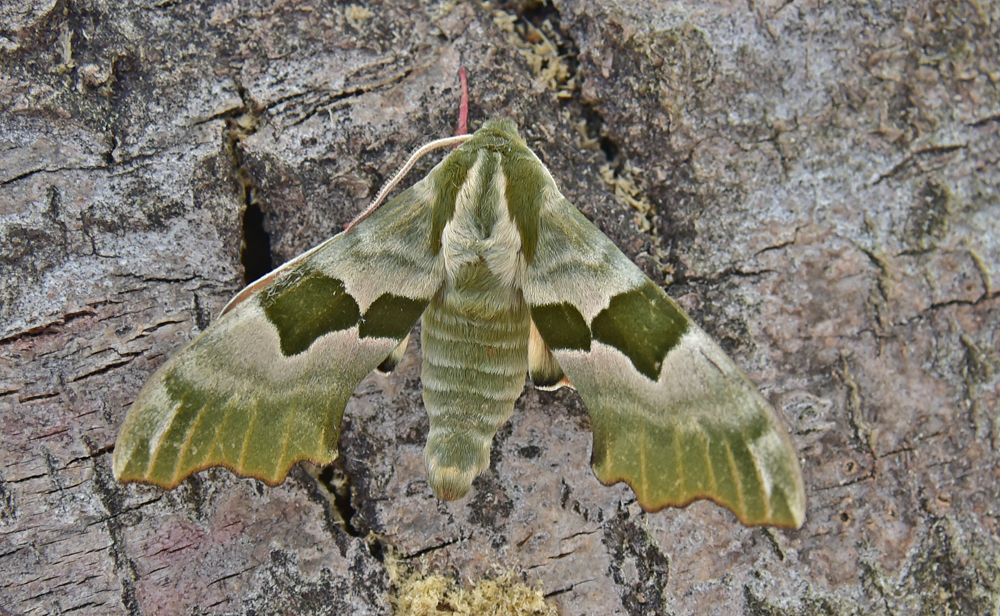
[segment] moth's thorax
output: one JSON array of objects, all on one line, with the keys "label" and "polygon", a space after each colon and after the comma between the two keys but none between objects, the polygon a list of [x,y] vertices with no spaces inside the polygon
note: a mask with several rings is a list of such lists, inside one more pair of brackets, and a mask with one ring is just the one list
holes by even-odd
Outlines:
[{"label": "moth's thorax", "polygon": [[511,217],[507,194],[508,181],[503,168],[503,156],[498,152],[483,148],[476,151],[474,160],[456,194],[453,216],[445,225],[441,237],[441,256],[444,262],[446,290],[498,298],[511,293],[520,297],[520,281],[524,266],[521,235],[515,222]]},{"label": "moth's thorax", "polygon": [[[483,259],[488,263],[490,272],[504,285],[518,287],[523,269],[531,264],[538,243],[540,213],[543,200],[553,191],[558,192],[551,177],[517,132],[513,123],[503,120],[486,122],[469,141],[453,152],[437,167],[432,175],[435,193],[432,209],[431,247],[435,255],[443,250],[445,242],[449,242],[449,248],[445,253],[447,273],[453,275],[473,259]],[[449,235],[445,239],[445,226]]]}]

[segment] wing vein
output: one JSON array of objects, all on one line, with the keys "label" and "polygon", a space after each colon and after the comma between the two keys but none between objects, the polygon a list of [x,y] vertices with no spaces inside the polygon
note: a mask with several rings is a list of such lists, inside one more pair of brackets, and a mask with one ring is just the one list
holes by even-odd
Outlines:
[{"label": "wing vein", "polygon": [[282,476],[281,471],[286,463],[286,459],[288,455],[288,448],[291,436],[291,425],[292,414],[288,413],[285,419],[284,432],[282,439],[281,453],[276,463],[273,477],[278,477]]},{"label": "wing vein", "polygon": [[202,420],[206,407],[204,404],[201,409],[197,412],[196,417],[187,431],[180,451],[178,455],[178,459],[173,476],[170,483],[177,483],[181,470],[184,466],[189,452],[191,448],[191,444],[195,430]]},{"label": "wing vein", "polygon": [[770,520],[772,516],[772,511],[771,494],[769,476],[766,476],[766,470],[762,465],[755,447],[748,445],[747,450],[752,459],[757,476],[762,488],[765,492],[765,506],[766,512],[765,519]]},{"label": "wing vein", "polygon": [[729,463],[731,468],[736,491],[737,502],[733,504],[739,508],[737,515],[742,520],[747,519],[746,504],[743,493],[743,487],[741,478],[739,474],[735,459],[728,441],[724,441],[724,445]]},{"label": "wing vein", "polygon": [[[686,493],[686,484],[684,464],[682,445],[680,440],[681,436],[681,429],[676,425],[673,431],[674,441],[674,450],[676,454],[677,485],[682,493]],[[679,500],[685,500],[682,496]]]},{"label": "wing vein", "polygon": [[719,491],[714,469],[711,458],[711,444],[712,438],[711,433],[699,425],[697,429],[705,435],[705,448],[704,450],[706,467],[709,475],[711,489],[711,493],[718,495]]},{"label": "wing vein", "polygon": [[643,496],[645,499],[649,499],[649,486],[647,469],[645,431],[641,430],[639,433],[639,441],[640,471],[640,478]]},{"label": "wing vein", "polygon": [[222,433],[222,429],[228,421],[233,407],[227,403],[226,409],[222,418],[216,427],[215,431],[215,435],[208,445],[207,450],[207,457],[211,458],[219,443]]},{"label": "wing vein", "polygon": [[183,399],[176,403],[170,413],[170,418],[163,429],[159,434],[154,448],[145,472],[143,477],[150,477],[153,469],[162,449],[163,442],[177,416],[178,413],[183,404]]},{"label": "wing vein", "polygon": [[257,420],[258,414],[258,408],[255,404],[253,413],[250,418],[245,432],[240,454],[237,464],[241,472],[244,467],[248,448],[251,436]]}]

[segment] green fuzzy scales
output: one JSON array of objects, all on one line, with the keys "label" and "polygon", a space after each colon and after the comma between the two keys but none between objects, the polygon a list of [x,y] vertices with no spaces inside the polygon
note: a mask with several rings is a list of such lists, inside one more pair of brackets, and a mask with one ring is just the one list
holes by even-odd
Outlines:
[{"label": "green fuzzy scales", "polygon": [[490,444],[499,426],[509,418],[529,371],[544,386],[575,386],[588,408],[594,433],[593,468],[603,483],[627,482],[650,511],[706,497],[732,510],[744,523],[800,527],[805,515],[804,490],[794,448],[771,406],[714,342],[560,193],[547,169],[527,147],[510,121],[489,121],[422,180],[345,231],[242,291],[222,316],[152,377],[129,410],[114,452],[116,478],[173,487],[191,473],[217,464],[273,484],[281,481],[297,460],[330,463],[336,456],[342,412],[357,383],[376,366],[391,367],[399,359],[412,326],[422,315],[423,393],[431,424],[425,454],[430,484],[439,498],[452,499],[465,495],[476,476],[488,467]]}]

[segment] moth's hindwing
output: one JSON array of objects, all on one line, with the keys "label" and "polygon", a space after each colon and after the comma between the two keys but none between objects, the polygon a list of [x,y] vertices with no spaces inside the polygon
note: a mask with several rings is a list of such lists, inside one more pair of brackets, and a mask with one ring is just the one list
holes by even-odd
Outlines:
[{"label": "moth's hindwing", "polygon": [[116,479],[173,487],[194,471],[218,465],[272,484],[281,482],[294,462],[307,459],[323,465],[336,457],[342,412],[360,379],[383,362],[394,363],[394,355],[440,284],[442,266],[430,247],[430,180],[424,179],[359,224],[282,267],[238,297],[215,322],[153,375],[130,408],[115,447],[113,467]]},{"label": "moth's hindwing", "polygon": [[648,510],[684,505],[703,497],[729,508],[747,525],[766,524],[798,528],[805,518],[804,487],[794,448],[774,409],[725,353],[669,298],[552,186],[542,208],[537,252],[534,261],[527,267],[523,286],[534,323],[556,361],[581,396],[591,416],[594,435],[593,466],[598,478],[607,485],[623,481],[633,488],[641,505]]},{"label": "moth's hindwing", "polygon": [[375,369],[380,373],[386,375],[390,374],[396,367],[402,359],[408,346],[409,338],[409,334],[407,334],[381,363]]},{"label": "moth's hindwing", "polygon": [[543,390],[552,390],[571,385],[562,370],[549,348],[544,341],[535,324],[531,322],[528,348],[529,358],[529,372],[532,383],[537,388]]}]

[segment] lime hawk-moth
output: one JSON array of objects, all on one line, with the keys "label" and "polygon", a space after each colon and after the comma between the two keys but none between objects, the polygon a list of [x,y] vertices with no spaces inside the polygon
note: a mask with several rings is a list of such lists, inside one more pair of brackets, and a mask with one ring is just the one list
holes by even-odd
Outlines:
[{"label": "lime hawk-moth", "polygon": [[172,488],[193,472],[217,465],[271,484],[280,483],[297,460],[326,464],[336,459],[343,410],[358,383],[375,368],[391,369],[403,354],[412,327],[421,317],[423,399],[431,420],[424,456],[431,487],[441,499],[460,499],[488,464],[492,437],[509,417],[529,375],[536,387],[574,386],[588,409],[593,432],[592,468],[604,484],[626,481],[649,511],[707,498],[733,511],[744,524],[801,527],[805,513],[804,489],[796,452],[774,409],[726,354],[678,306],[562,195],[548,169],[527,146],[511,120],[492,120],[473,133],[431,145],[462,143],[417,183],[380,207],[370,208],[346,230],[269,274],[240,293],[209,327],[156,371],[131,406],[114,448],[114,477]]}]

